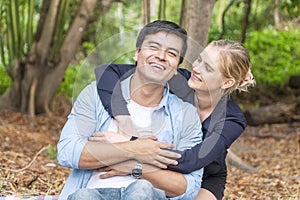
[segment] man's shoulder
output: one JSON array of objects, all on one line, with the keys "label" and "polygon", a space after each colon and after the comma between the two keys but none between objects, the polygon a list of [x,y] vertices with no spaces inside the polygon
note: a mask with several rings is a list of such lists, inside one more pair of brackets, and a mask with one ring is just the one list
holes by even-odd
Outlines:
[{"label": "man's shoulder", "polygon": [[185,112],[192,111],[197,111],[196,107],[192,104],[188,102],[186,102],[181,99],[175,95],[170,93],[168,99],[168,103],[167,103],[171,110],[172,109],[179,110],[180,108],[180,110]]}]

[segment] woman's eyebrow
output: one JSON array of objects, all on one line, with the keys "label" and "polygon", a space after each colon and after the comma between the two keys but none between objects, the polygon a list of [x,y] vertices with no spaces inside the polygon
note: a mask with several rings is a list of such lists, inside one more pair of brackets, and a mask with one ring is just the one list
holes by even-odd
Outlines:
[{"label": "woman's eyebrow", "polygon": [[204,63],[207,67],[209,67],[210,70],[214,71],[214,69],[209,63],[204,60],[203,59],[201,55],[202,54],[199,54],[198,59],[200,58]]}]

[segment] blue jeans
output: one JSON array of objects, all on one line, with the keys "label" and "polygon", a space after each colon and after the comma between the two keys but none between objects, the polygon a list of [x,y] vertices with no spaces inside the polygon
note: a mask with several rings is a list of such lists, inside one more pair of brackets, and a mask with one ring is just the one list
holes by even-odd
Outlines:
[{"label": "blue jeans", "polygon": [[74,193],[68,196],[68,200],[89,200],[87,199],[96,200],[150,200],[165,200],[167,199],[164,191],[153,187],[153,186],[149,181],[143,180],[137,180],[129,185],[127,188],[99,188],[95,189],[85,188],[80,189]]}]

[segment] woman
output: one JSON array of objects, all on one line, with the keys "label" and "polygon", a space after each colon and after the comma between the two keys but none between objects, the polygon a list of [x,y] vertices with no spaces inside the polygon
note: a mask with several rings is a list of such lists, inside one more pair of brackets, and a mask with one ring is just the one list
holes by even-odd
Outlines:
[{"label": "woman", "polygon": [[[169,83],[171,91],[184,100],[192,103],[198,108],[198,112],[202,123],[202,130],[204,135],[203,142],[184,152],[183,153],[176,166],[169,165],[167,169],[183,173],[189,173],[197,169],[204,168],[202,187],[196,199],[222,199],[224,192],[226,181],[227,172],[225,158],[227,154],[227,150],[234,141],[239,137],[246,127],[246,121],[242,112],[237,104],[230,95],[234,90],[247,91],[248,87],[255,84],[253,76],[250,70],[250,58],[243,45],[234,41],[226,40],[218,40],[210,43],[199,56],[192,66],[192,72],[182,69],[178,70],[181,75],[177,75],[172,78]],[[129,115],[125,101],[122,100],[121,96],[120,88],[116,87],[120,92],[113,92],[113,88],[122,76],[128,71],[134,67],[134,65],[112,65],[108,66],[103,75],[97,79],[98,91],[101,99],[110,114],[115,117],[122,129],[124,124],[131,124],[129,116],[124,118],[124,115]],[[118,110],[112,110],[111,101],[112,100],[113,106],[117,104]],[[186,78],[188,81],[186,86]]]}]

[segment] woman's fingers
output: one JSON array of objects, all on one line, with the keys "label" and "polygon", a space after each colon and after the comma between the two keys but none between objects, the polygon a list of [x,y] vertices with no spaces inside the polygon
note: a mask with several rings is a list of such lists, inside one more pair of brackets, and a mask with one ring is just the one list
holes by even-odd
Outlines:
[{"label": "woman's fingers", "polygon": [[128,173],[119,171],[117,170],[111,170],[107,172],[106,173],[99,176],[101,179],[109,178],[114,176],[121,175],[128,175]]},{"label": "woman's fingers", "polygon": [[89,141],[100,142],[107,142],[106,137],[104,136],[93,136],[89,138]]}]

